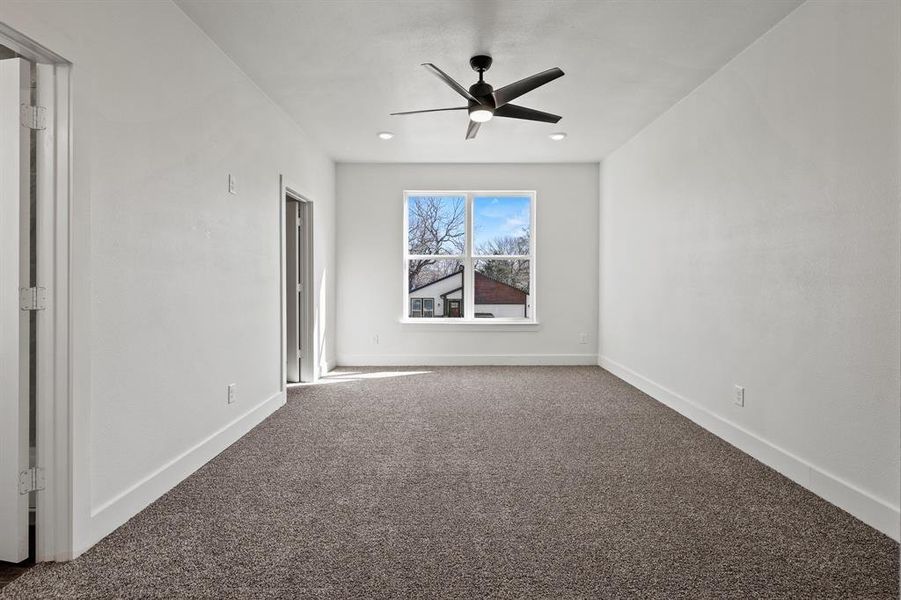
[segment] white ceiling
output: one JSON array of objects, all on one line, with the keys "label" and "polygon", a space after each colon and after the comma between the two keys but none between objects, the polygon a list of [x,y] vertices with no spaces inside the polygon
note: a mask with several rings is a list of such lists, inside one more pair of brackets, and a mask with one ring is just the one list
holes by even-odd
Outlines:
[{"label": "white ceiling", "polygon": [[[486,0],[430,1],[364,0],[312,1],[176,0],[182,9],[277,103],[337,161],[386,162],[542,162],[598,161],[683,97],[800,4],[798,0],[545,1]],[[432,61],[467,88],[478,79],[467,63],[470,55],[489,53],[495,62],[485,79],[496,88],[552,66],[560,66],[567,75],[517,99],[515,103],[564,116],[557,125],[497,118],[483,125],[476,140],[464,140],[468,118],[465,111],[389,117],[389,112],[465,105],[465,101],[419,64]],[[567,131],[568,139],[555,143],[546,136],[553,131]],[[386,143],[375,136],[381,130],[393,131],[397,137]]]}]

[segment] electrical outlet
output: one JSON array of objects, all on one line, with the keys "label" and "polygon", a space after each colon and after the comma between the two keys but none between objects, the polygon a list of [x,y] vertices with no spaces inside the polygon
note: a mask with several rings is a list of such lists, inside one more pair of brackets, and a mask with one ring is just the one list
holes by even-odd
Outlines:
[{"label": "electrical outlet", "polygon": [[588,342],[588,334],[583,332],[579,334],[579,343],[582,344],[587,344]]},{"label": "electrical outlet", "polygon": [[236,194],[236,182],[235,178],[232,174],[228,174],[228,192],[231,194]]},{"label": "electrical outlet", "polygon": [[744,396],[745,390],[743,386],[736,385],[734,389],[734,402],[737,406],[744,407]]},{"label": "electrical outlet", "polygon": [[228,385],[228,390],[227,403],[230,404],[234,403],[236,400],[236,385],[237,384],[233,383]]}]

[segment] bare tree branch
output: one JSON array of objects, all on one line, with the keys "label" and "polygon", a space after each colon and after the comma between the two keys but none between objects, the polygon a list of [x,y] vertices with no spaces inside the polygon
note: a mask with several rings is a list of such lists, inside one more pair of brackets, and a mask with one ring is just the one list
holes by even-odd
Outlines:
[{"label": "bare tree branch", "polygon": [[[435,255],[436,259],[421,259],[411,260],[409,264],[409,289],[423,285],[428,282],[424,280],[427,274],[432,281],[442,276],[435,273],[451,269],[446,275],[458,269],[460,264],[456,261],[448,261],[436,262],[442,254],[463,254],[465,242],[465,199],[457,197],[437,196],[414,197],[409,203],[408,228],[409,254]],[[429,269],[437,264],[443,264],[445,268]]]}]

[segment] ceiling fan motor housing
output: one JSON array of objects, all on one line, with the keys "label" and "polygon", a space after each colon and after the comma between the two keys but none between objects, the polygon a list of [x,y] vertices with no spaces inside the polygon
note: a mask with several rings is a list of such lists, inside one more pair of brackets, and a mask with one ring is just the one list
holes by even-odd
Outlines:
[{"label": "ceiling fan motor housing", "polygon": [[478,100],[478,104],[470,101],[470,107],[479,105],[489,107],[493,109],[495,106],[495,101],[493,95],[493,87],[489,84],[481,81],[472,85],[469,89],[470,94]]},{"label": "ceiling fan motor housing", "polygon": [[479,81],[474,84],[469,88],[469,93],[479,102],[474,102],[470,100],[469,105],[470,112],[477,107],[482,107],[493,111],[495,107],[495,101],[493,95],[493,86],[483,81],[483,73],[489,69],[492,63],[492,57],[485,55],[475,55],[470,60],[470,64],[471,68],[479,73]]}]

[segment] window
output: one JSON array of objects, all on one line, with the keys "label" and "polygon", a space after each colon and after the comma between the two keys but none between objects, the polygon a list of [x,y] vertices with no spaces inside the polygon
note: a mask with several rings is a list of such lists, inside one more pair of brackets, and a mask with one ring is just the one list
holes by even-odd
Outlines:
[{"label": "window", "polygon": [[480,191],[476,192],[409,192],[404,193],[404,303],[409,320],[429,319],[433,322],[534,322],[535,192]]},{"label": "window", "polygon": [[428,299],[423,299],[423,317],[430,317],[434,316],[434,299],[430,298],[426,298]]},{"label": "window", "polygon": [[434,298],[410,298],[410,317],[432,317],[434,312]]}]

